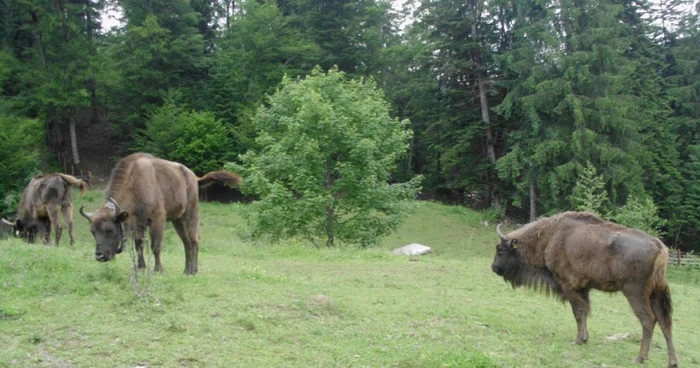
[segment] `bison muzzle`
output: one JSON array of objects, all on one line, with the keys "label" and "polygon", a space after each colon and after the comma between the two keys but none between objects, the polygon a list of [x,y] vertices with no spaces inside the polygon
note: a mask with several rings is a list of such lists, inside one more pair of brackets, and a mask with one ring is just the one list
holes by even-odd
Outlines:
[{"label": "bison muzzle", "polygon": [[658,323],[664,335],[667,345],[669,367],[678,367],[678,359],[672,339],[672,307],[670,290],[665,276],[668,259],[668,249],[660,240],[643,232],[603,220],[589,212],[566,212],[530,223],[506,235],[502,234],[498,225],[496,230],[500,240],[492,266],[493,271],[514,287],[524,286],[556,295],[562,300],[570,303],[578,328],[575,344],[585,343],[589,338],[586,321],[590,310],[589,290],[595,289],[607,292],[622,291],[642,325],[642,337],[640,351],[635,360],[639,364],[647,359],[654,327]]}]

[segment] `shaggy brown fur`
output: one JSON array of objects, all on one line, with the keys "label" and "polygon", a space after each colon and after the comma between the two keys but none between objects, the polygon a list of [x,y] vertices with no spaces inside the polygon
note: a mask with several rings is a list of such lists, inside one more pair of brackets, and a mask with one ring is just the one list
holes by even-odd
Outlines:
[{"label": "shaggy brown fur", "polygon": [[199,229],[198,206],[198,188],[216,182],[221,182],[228,185],[240,184],[240,177],[232,173],[224,171],[211,172],[200,178],[182,164],[161,159],[145,153],[135,153],[120,160],[113,170],[105,194],[105,205],[92,214],[85,213],[81,207],[81,212],[91,223],[91,230],[96,240],[96,252],[95,256],[98,261],[108,261],[121,251],[127,233],[131,233],[138,251],[138,267],[145,267],[142,246],[146,228],[150,226],[151,245],[155,260],[155,271],[162,271],[160,255],[165,221],[171,221],[184,245],[186,258],[185,267],[185,274],[195,274],[198,270]]},{"label": "shaggy brown fur", "polygon": [[25,189],[19,204],[15,220],[11,222],[3,219],[5,223],[13,225],[16,231],[30,242],[34,242],[37,233],[43,233],[44,242],[49,244],[52,224],[55,232],[55,244],[58,245],[62,234],[62,226],[59,215],[61,212],[68,227],[70,239],[70,244],[74,245],[74,239],[72,215],[72,200],[71,187],[76,186],[80,188],[80,196],[87,190],[87,184],[82,180],[66,174],[57,173],[37,176],[31,180]]},{"label": "shaggy brown fur", "polygon": [[668,260],[668,249],[660,240],[643,232],[603,220],[590,212],[565,212],[549,218],[545,218],[528,224],[504,236],[498,232],[501,239],[492,267],[493,271],[516,287],[524,286],[556,294],[561,300],[570,302],[578,326],[577,345],[588,341],[588,333],[586,321],[590,309],[589,290],[595,289],[607,292],[623,291],[643,327],[643,335],[639,354],[635,360],[640,363],[647,359],[652,334],[656,323],[660,325],[667,343],[669,367],[677,367],[678,361],[672,340],[672,307],[669,287],[665,277]]}]

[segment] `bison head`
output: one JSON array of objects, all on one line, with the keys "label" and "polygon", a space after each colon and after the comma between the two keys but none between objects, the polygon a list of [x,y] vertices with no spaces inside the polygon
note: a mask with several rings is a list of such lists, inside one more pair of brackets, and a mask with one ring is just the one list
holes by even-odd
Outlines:
[{"label": "bison head", "polygon": [[118,205],[114,204],[111,206],[106,206],[98,210],[94,213],[86,213],[83,207],[80,208],[80,214],[90,222],[90,230],[94,237],[96,242],[95,260],[102,262],[107,262],[123,251],[123,245],[126,239],[126,235],[124,227],[124,222],[128,217],[128,213],[119,211]]},{"label": "bison head", "polygon": [[17,219],[13,221],[9,221],[2,217],[1,221],[2,223],[6,228],[5,232],[9,233],[11,232],[13,236],[18,237],[24,233],[25,228],[24,223],[20,220]]},{"label": "bison head", "polygon": [[3,224],[7,225],[12,227],[12,232],[15,237],[20,237],[27,240],[28,242],[33,243],[35,242],[38,231],[38,223],[30,218],[24,221],[18,218],[11,222],[3,218],[2,220]]},{"label": "bison head", "polygon": [[500,241],[496,248],[496,252],[492,266],[492,271],[510,281],[517,274],[521,263],[520,256],[518,249],[518,243],[517,239],[509,239],[500,232],[500,223],[496,229]]}]

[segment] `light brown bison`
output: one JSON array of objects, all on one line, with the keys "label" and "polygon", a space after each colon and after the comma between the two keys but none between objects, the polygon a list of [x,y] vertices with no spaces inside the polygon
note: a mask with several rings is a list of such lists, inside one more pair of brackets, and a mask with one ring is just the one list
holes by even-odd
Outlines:
[{"label": "light brown bison", "polygon": [[160,256],[165,220],[172,222],[185,247],[185,274],[195,274],[198,270],[199,231],[198,198],[199,188],[218,182],[229,184],[237,184],[241,181],[237,175],[224,171],[211,172],[200,178],[182,164],[161,159],[145,153],[135,153],[120,160],[113,169],[105,193],[105,205],[93,213],[86,213],[81,206],[80,213],[91,222],[90,229],[96,240],[95,259],[102,262],[111,260],[115,255],[122,252],[127,233],[132,233],[138,253],[138,267],[142,268],[146,267],[143,255],[143,244],[146,228],[150,226],[151,246],[155,260],[155,271],[160,272],[162,268]]},{"label": "light brown bison", "polygon": [[595,289],[607,292],[622,291],[643,326],[640,352],[635,361],[640,363],[647,359],[651,338],[657,321],[666,339],[670,367],[677,367],[678,360],[672,340],[672,308],[670,291],[665,276],[668,259],[668,249],[660,240],[641,231],[605,221],[590,212],[566,212],[555,216],[538,220],[510,233],[506,236],[501,233],[499,224],[496,231],[500,239],[491,269],[515,287],[526,286],[539,290],[554,293],[563,300],[570,302],[579,331],[575,343],[580,345],[589,339],[586,321],[590,309],[589,290]]},{"label": "light brown bison", "polygon": [[37,233],[43,233],[44,242],[49,243],[52,224],[55,232],[55,244],[58,245],[62,234],[62,226],[59,215],[61,212],[68,227],[70,239],[70,245],[74,244],[74,239],[72,215],[72,198],[71,187],[76,186],[80,188],[81,196],[87,189],[87,183],[70,175],[58,173],[58,174],[40,175],[33,178],[26,187],[21,198],[14,221],[2,220],[4,224],[13,226],[16,234],[25,238],[32,244],[35,240]]}]

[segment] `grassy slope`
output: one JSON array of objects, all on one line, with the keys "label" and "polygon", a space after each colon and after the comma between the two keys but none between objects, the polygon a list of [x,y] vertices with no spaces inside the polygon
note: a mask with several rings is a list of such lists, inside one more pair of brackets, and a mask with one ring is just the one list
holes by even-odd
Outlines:
[{"label": "grassy slope", "polygon": [[[76,216],[77,244],[71,250],[66,237],[59,248],[1,240],[0,246],[0,366],[173,367],[185,366],[310,367],[437,367],[490,366],[556,367],[629,366],[638,351],[641,328],[622,295],[592,294],[593,314],[588,321],[591,339],[586,346],[572,346],[576,326],[569,306],[527,290],[514,291],[489,270],[495,239],[492,229],[479,225],[479,215],[462,208],[423,203],[398,232],[384,241],[383,248],[360,251],[355,249],[316,250],[302,243],[291,242],[275,246],[255,244],[243,239],[244,223],[240,216],[242,205],[202,204],[202,246],[198,276],[183,277],[184,257],[182,245],[170,226],[166,232],[163,261],[166,272],[145,283],[148,295],[139,298],[131,281],[131,259],[124,253],[114,262],[103,264],[93,261],[94,244],[83,218]],[[700,306],[699,272],[671,271],[674,304],[675,340],[683,366],[700,366]],[[435,254],[413,261],[390,255],[385,250],[417,241],[435,248]],[[656,330],[647,366],[654,367],[666,364],[666,348],[661,332]],[[90,210],[101,204],[101,193],[90,192],[75,204],[87,203]],[[630,333],[625,340],[609,341],[604,337],[619,333]]]}]

